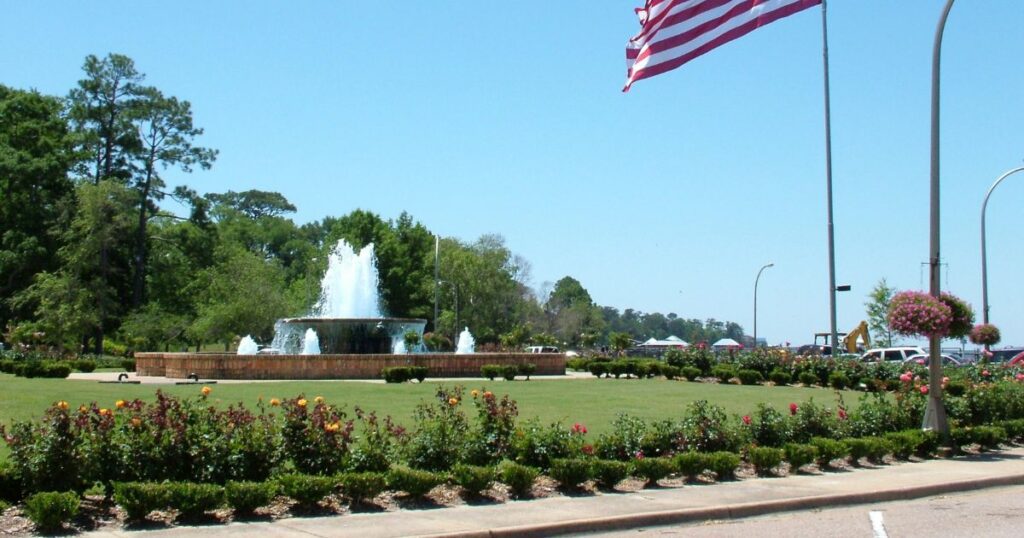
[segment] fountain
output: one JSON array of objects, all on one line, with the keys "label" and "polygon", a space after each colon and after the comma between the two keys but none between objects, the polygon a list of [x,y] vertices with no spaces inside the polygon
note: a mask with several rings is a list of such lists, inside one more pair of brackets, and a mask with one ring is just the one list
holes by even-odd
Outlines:
[{"label": "fountain", "polygon": [[466,354],[471,354],[475,353],[475,340],[467,327],[460,333],[455,354],[459,355]]},{"label": "fountain", "polygon": [[378,277],[374,254],[374,244],[368,244],[357,253],[344,240],[340,240],[328,258],[328,268],[321,283],[321,294],[309,317],[281,319],[275,325],[275,335],[271,348],[282,354],[298,354],[303,348],[306,335],[311,330],[316,334],[321,352],[325,354],[391,354],[395,344],[410,330],[422,335],[426,324],[424,319],[386,317],[382,315],[378,295]]},{"label": "fountain", "polygon": [[248,336],[243,337],[239,343],[237,351],[237,355],[245,355],[256,354],[258,351],[258,345],[255,341],[250,335],[246,335]]},{"label": "fountain", "polygon": [[308,328],[304,336],[302,355],[320,355],[320,350],[319,339],[316,333],[312,328]]}]

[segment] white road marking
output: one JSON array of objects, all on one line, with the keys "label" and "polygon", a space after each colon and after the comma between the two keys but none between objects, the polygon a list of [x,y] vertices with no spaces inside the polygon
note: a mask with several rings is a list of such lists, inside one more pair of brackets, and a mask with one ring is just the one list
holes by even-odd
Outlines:
[{"label": "white road marking", "polygon": [[874,538],[888,538],[884,525],[883,514],[879,511],[870,511],[869,516],[872,526],[873,534]]}]

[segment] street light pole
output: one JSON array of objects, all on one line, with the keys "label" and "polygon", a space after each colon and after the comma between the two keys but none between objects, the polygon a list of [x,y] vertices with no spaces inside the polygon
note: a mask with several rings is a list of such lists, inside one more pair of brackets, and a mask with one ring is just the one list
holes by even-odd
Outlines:
[{"label": "street light pole", "polygon": [[983,318],[983,323],[988,324],[989,320],[988,288],[987,283],[987,265],[986,242],[986,209],[989,198],[996,187],[1005,179],[1011,175],[1018,172],[1024,171],[1024,167],[1018,167],[1006,172],[995,181],[988,190],[984,199],[981,212],[981,260],[982,282],[982,296],[983,304],[982,308]]},{"label": "street light pole", "polygon": [[[939,121],[940,101],[940,64],[942,39],[945,25],[954,0],[947,0],[936,29],[933,48],[931,100],[931,164],[930,187],[930,294],[937,299],[940,295],[940,167]],[[929,379],[929,389],[927,405],[922,425],[922,429],[937,431],[947,441],[949,433],[948,424],[942,398],[942,365],[940,349],[941,337],[933,334],[930,338]]]},{"label": "street light pole", "polygon": [[753,332],[753,348],[757,348],[758,345],[757,340],[757,294],[759,279],[763,271],[767,268],[773,267],[774,263],[768,263],[761,267],[757,274],[755,281],[754,296],[754,309]]}]

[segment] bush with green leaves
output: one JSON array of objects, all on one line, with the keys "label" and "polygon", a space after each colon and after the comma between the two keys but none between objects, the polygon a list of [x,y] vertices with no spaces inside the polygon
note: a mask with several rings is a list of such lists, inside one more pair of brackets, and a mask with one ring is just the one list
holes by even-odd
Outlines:
[{"label": "bush with green leaves", "polygon": [[128,372],[136,372],[136,361],[133,359],[124,359],[120,361],[120,367]]},{"label": "bush with green leaves", "polygon": [[792,380],[792,376],[787,372],[779,368],[776,368],[769,373],[769,380],[777,386],[782,386],[789,385]]},{"label": "bush with green leaves", "polygon": [[771,474],[771,471],[777,467],[782,463],[784,456],[784,451],[778,448],[753,446],[748,449],[747,455],[749,462],[753,465],[757,474],[764,476]]},{"label": "bush with green leaves", "polygon": [[658,481],[678,471],[672,458],[666,457],[644,457],[635,459],[631,463],[631,474],[639,478],[646,479],[649,486],[656,486]]},{"label": "bush with green leaves", "polygon": [[180,516],[185,519],[199,519],[208,511],[218,508],[224,504],[224,487],[214,484],[210,484],[187,482],[170,483],[171,505],[180,512]]},{"label": "bush with green leaves", "polygon": [[923,441],[924,436],[922,430],[908,430],[897,432],[889,432],[884,434],[883,438],[887,440],[891,445],[893,458],[902,460],[906,460],[917,453],[918,447]]},{"label": "bush with green leaves", "polygon": [[21,481],[16,475],[10,464],[6,461],[0,460],[0,501],[16,502],[21,500],[23,490]]},{"label": "bush with green leaves", "polygon": [[529,380],[531,375],[535,374],[537,368],[536,364],[530,363],[524,363],[518,365],[518,374],[526,377],[526,380]]},{"label": "bush with green leaves", "polygon": [[280,488],[280,493],[296,501],[300,509],[309,509],[313,508],[328,495],[332,493],[337,485],[337,480],[332,476],[322,476],[294,473],[278,476],[277,481]]},{"label": "bush with green leaves", "polygon": [[610,363],[603,361],[593,361],[588,364],[587,368],[590,373],[595,376],[599,378],[608,374],[609,368]]},{"label": "bush with green leaves", "polygon": [[465,447],[470,431],[469,421],[460,408],[463,397],[463,390],[460,386],[449,389],[443,386],[436,389],[434,402],[419,403],[414,413],[416,427],[413,431],[406,446],[407,463],[414,468],[438,471],[449,470],[454,464],[463,460],[466,452]]},{"label": "bush with green leaves", "polygon": [[534,418],[521,423],[511,441],[511,452],[516,462],[542,469],[550,468],[551,460],[557,458],[566,458],[580,455],[583,444],[580,434],[574,432],[560,423],[554,423],[547,425],[542,425],[538,419]]},{"label": "bush with green leaves", "polygon": [[464,464],[457,464],[451,470],[451,476],[454,483],[464,488],[466,492],[472,495],[479,495],[490,487],[495,478],[495,471],[493,467],[487,466],[479,466]]},{"label": "bush with green leaves", "polygon": [[403,383],[411,379],[411,373],[408,367],[388,367],[381,370],[381,375],[387,383]]},{"label": "bush with green leaves", "polygon": [[970,429],[970,440],[974,443],[978,444],[982,450],[991,450],[998,449],[1000,444],[1005,443],[1007,439],[1007,433],[1004,428],[997,426],[976,426]]},{"label": "bush with green leaves", "polygon": [[831,373],[828,380],[829,386],[837,390],[842,390],[850,386],[850,379],[845,373],[837,371]]},{"label": "bush with green leaves", "polygon": [[498,480],[509,487],[514,498],[523,498],[529,496],[536,478],[541,474],[537,468],[524,465],[512,461],[506,460],[499,463],[496,469],[496,475]]},{"label": "bush with green leaves", "polygon": [[846,416],[845,411],[839,412],[818,404],[811,399],[799,405],[790,404],[790,422],[792,429],[792,440],[796,442],[806,442],[815,437],[837,437],[846,435],[849,428],[848,420],[839,418]]},{"label": "bush with green leaves", "polygon": [[579,371],[589,371],[587,366],[591,363],[590,359],[580,357],[576,358],[571,358],[566,361],[566,368],[570,370]]},{"label": "bush with green leaves", "polygon": [[1024,438],[1024,419],[1014,419],[1012,420],[1007,420],[1001,421],[998,425],[1006,431],[1008,440],[1018,442]]},{"label": "bush with green leaves", "polygon": [[40,492],[26,498],[24,505],[24,512],[40,531],[47,532],[53,532],[62,529],[64,524],[77,515],[80,504],[80,496],[74,492]]},{"label": "bush with green leaves", "polygon": [[692,366],[684,366],[681,371],[682,375],[689,381],[695,381],[702,373],[700,369],[696,367]]},{"label": "bush with green leaves", "polygon": [[395,491],[402,491],[413,497],[420,497],[428,493],[435,487],[445,482],[445,478],[442,474],[430,471],[415,469],[403,466],[393,466],[387,474],[387,480],[388,488]]},{"label": "bush with green leaves", "polygon": [[718,378],[721,383],[728,383],[733,378],[737,376],[737,372],[733,366],[728,364],[721,364],[714,366],[711,370],[711,376]]},{"label": "bush with green leaves", "polygon": [[519,374],[519,368],[517,365],[513,365],[505,365],[501,367],[501,374],[503,378],[507,381],[514,381],[516,376]]},{"label": "bush with green leaves", "polygon": [[677,448],[681,450],[695,450],[707,452],[722,451],[737,451],[745,444],[744,437],[738,425],[729,420],[728,416],[721,406],[711,404],[705,400],[697,400],[689,404],[679,424],[679,430],[676,434],[677,440]]},{"label": "bush with green leaves", "polygon": [[818,448],[810,444],[788,443],[783,446],[784,458],[791,465],[791,473],[795,474],[804,466],[815,462],[818,455]]},{"label": "bush with green leaves", "polygon": [[598,485],[603,488],[610,490],[629,475],[630,467],[628,463],[620,461],[604,459],[597,459],[592,462],[592,474]]},{"label": "bush with green leaves", "polygon": [[708,469],[714,472],[718,481],[731,480],[735,478],[735,471],[740,463],[740,456],[735,453],[726,451],[719,451],[708,454],[707,461]]},{"label": "bush with green leaves", "polygon": [[665,364],[660,366],[659,370],[661,375],[670,380],[676,379],[680,377],[681,371],[679,367],[674,366]]},{"label": "bush with green leaves", "polygon": [[818,453],[816,461],[820,469],[824,469],[828,467],[833,460],[844,460],[851,455],[849,446],[844,441],[821,437],[810,438],[809,443],[817,449]]},{"label": "bush with green leaves", "polygon": [[268,505],[277,494],[278,484],[274,481],[257,482],[247,481],[228,481],[224,487],[224,497],[227,504],[233,509],[236,516],[242,516],[251,515],[256,509]]},{"label": "bush with green leaves", "polygon": [[859,438],[847,438],[842,440],[849,449],[851,462],[855,465],[859,465],[861,459],[866,459],[874,463],[879,463],[889,447],[888,443],[880,443],[881,439],[870,437],[863,437]]},{"label": "bush with green leaves", "polygon": [[803,371],[798,376],[798,381],[803,385],[809,387],[819,383],[819,379],[817,375],[812,372],[808,371]]},{"label": "bush with green leaves", "polygon": [[575,490],[583,483],[592,478],[590,461],[582,458],[558,458],[552,460],[548,474],[558,482],[563,489],[571,490]]},{"label": "bush with green leaves", "polygon": [[692,451],[688,451],[677,454],[674,458],[674,464],[677,470],[686,480],[693,481],[706,470],[709,468],[708,455],[700,452]]},{"label": "bush with green leaves", "polygon": [[85,373],[89,373],[95,371],[97,365],[95,361],[87,359],[78,359],[72,363],[74,368],[80,372]]},{"label": "bush with green leaves", "polygon": [[736,373],[736,377],[740,380],[741,384],[746,385],[759,385],[763,380],[763,376],[759,371],[751,369],[741,369]]},{"label": "bush with green leaves", "polygon": [[283,415],[282,433],[284,454],[292,463],[297,472],[314,475],[333,475],[342,470],[348,454],[354,428],[354,420],[347,420],[344,412],[318,398],[310,401],[301,395],[297,398],[284,400],[281,404]]},{"label": "bush with green leaves", "polygon": [[481,376],[491,381],[493,381],[498,377],[502,375],[502,366],[495,364],[486,364],[481,366]]},{"label": "bush with green leaves", "polygon": [[113,501],[124,510],[129,521],[141,521],[150,513],[155,510],[162,510],[170,507],[172,498],[171,486],[167,483],[137,482],[114,482],[113,487]]},{"label": "bush with green leaves", "polygon": [[338,481],[343,493],[349,497],[352,503],[357,504],[362,502],[366,499],[372,499],[387,489],[387,474],[379,472],[371,472],[350,472],[339,475]]},{"label": "bush with green leaves", "polygon": [[754,413],[750,415],[749,428],[754,441],[761,446],[779,447],[792,439],[792,425],[789,419],[770,405],[763,403],[759,403]]}]

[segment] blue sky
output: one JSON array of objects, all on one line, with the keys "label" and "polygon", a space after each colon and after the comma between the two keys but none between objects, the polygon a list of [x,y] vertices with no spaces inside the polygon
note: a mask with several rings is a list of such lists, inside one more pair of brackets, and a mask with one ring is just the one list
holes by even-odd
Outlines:
[{"label": "blue sky", "polygon": [[[170,184],[186,183],[202,192],[256,189],[280,191],[299,207],[299,223],[363,208],[393,219],[404,209],[439,234],[471,240],[485,233],[502,233],[511,249],[531,261],[535,287],[569,274],[580,280],[600,305],[735,321],[751,331],[753,283],[759,266],[772,261],[759,287],[758,333],[772,342],[808,343],[814,332],[828,330],[828,305],[820,11],[810,9],[747,35],[668,74],[642,81],[623,95],[625,41],[639,28],[632,11],[642,0],[477,2],[247,1],[203,2],[8,2],[0,42],[0,83],[64,96],[80,77],[83,57],[118,52],[132,57],[151,85],[193,103],[195,121],[207,130],[200,142],[221,151],[212,171],[167,175]],[[902,290],[927,286],[929,146],[929,91],[932,37],[943,0],[833,0],[829,3],[837,282],[854,286],[838,298],[839,329],[845,332],[863,319],[866,294],[882,278]],[[1024,109],[1021,105],[1024,1],[992,0],[954,5],[943,46],[942,219],[943,287],[981,307],[979,210],[987,187],[1003,172],[1024,163]],[[1006,344],[1024,344],[1024,291],[1019,214],[1024,198],[1023,173],[999,186],[988,207],[989,285],[992,321],[1001,326]]]}]

